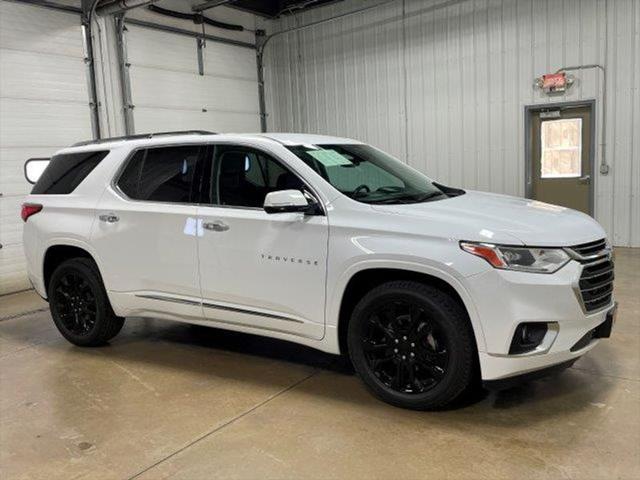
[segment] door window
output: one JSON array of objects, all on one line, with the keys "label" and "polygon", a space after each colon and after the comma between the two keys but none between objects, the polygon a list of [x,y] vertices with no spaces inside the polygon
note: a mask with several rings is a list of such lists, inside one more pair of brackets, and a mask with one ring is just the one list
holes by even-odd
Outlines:
[{"label": "door window", "polygon": [[203,147],[198,145],[155,148],[140,150],[131,158],[118,181],[118,188],[131,199],[162,202],[183,203],[193,203],[197,195],[197,188],[194,184],[196,166]]},{"label": "door window", "polygon": [[582,152],[582,118],[572,118],[568,119],[542,121],[541,128],[541,178],[568,178],[581,176]]},{"label": "door window", "polygon": [[301,190],[304,186],[303,182],[294,174],[287,169],[278,161],[260,151],[243,147],[231,146],[220,146],[216,148],[212,187],[213,204],[242,207],[257,208],[263,208],[265,196],[272,191],[291,189]]}]

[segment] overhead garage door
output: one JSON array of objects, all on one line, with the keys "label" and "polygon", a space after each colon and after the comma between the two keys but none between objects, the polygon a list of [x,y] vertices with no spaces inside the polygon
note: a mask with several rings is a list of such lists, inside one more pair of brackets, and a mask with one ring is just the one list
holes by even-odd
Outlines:
[{"label": "overhead garage door", "polygon": [[92,138],[83,50],[82,34],[79,15],[0,0],[0,245],[0,294],[28,288],[22,242],[22,222],[19,211],[24,196],[32,188],[23,177],[23,165],[25,160],[32,157],[49,157],[57,150],[78,140]]},{"label": "overhead garage door", "polygon": [[126,35],[126,44],[132,100],[134,105],[133,116],[136,133],[198,129],[219,132],[258,132],[260,127],[256,59],[255,50],[208,40],[203,51],[203,75],[199,75],[196,39],[188,36],[164,32],[128,24]]}]

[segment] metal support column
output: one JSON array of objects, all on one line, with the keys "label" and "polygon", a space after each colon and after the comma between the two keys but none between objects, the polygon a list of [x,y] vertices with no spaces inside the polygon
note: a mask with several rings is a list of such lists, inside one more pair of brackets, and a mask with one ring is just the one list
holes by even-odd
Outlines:
[{"label": "metal support column", "polygon": [[87,82],[89,97],[89,105],[91,113],[91,118],[92,134],[94,139],[101,139],[99,107],[99,101],[97,95],[97,87],[92,37],[91,23],[87,15],[82,15],[82,25],[84,53],[85,54],[84,61],[87,68]]},{"label": "metal support column", "polygon": [[199,36],[196,40],[197,55],[198,71],[199,75],[202,76],[204,75],[204,49],[206,45],[206,40]]},{"label": "metal support column", "polygon": [[256,44],[257,73],[259,102],[259,111],[261,132],[267,132],[267,119],[265,95],[264,68],[264,47],[267,39],[265,30],[257,30],[255,34]]},{"label": "metal support column", "polygon": [[123,109],[125,129],[126,135],[133,135],[135,132],[133,112],[134,106],[132,98],[130,78],[130,74],[129,70],[131,65],[128,63],[125,37],[126,27],[124,23],[124,15],[117,15],[114,17],[117,40],[117,55],[121,82]]}]

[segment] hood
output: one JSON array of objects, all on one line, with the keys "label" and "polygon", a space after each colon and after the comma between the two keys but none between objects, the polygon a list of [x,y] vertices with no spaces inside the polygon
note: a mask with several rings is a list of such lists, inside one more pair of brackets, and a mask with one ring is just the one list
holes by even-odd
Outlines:
[{"label": "hood", "polygon": [[532,246],[571,246],[604,238],[606,234],[602,227],[591,217],[578,211],[529,199],[472,191],[468,191],[462,195],[443,200],[412,204],[386,205],[373,205],[375,211],[422,220],[432,227],[449,236],[456,235],[458,240],[483,241],[487,242],[521,244]]}]

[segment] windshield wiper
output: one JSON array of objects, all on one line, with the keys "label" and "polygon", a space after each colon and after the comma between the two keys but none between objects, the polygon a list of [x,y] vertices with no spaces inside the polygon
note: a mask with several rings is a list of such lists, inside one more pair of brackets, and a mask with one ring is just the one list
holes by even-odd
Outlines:
[{"label": "windshield wiper", "polygon": [[430,193],[423,196],[416,200],[416,203],[419,203],[424,202],[433,198],[441,196],[447,196],[444,192],[438,191],[433,191],[435,192],[430,192]]},{"label": "windshield wiper", "polygon": [[366,202],[372,204],[404,204],[421,203],[436,197],[442,196],[447,194],[440,192],[431,192],[421,196],[416,197],[416,194],[410,195],[404,195],[395,197],[391,197],[377,200],[372,200]]}]

